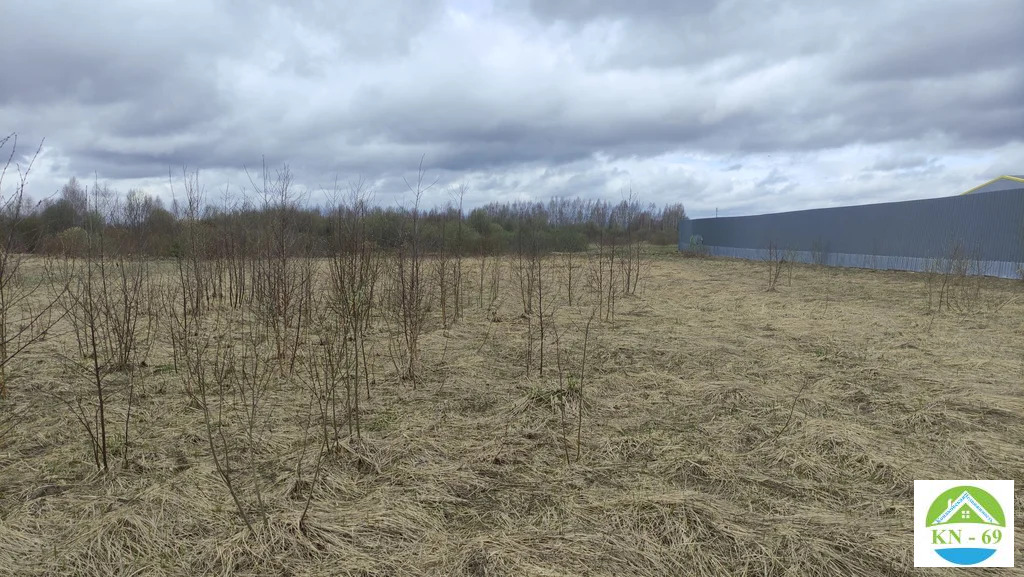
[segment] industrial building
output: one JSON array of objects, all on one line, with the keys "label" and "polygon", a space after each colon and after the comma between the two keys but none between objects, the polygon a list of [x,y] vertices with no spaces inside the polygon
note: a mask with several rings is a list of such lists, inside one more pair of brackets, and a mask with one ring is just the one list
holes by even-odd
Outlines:
[{"label": "industrial building", "polygon": [[1024,176],[1004,175],[958,195],[932,199],[806,210],[760,215],[682,220],[679,229],[679,250],[698,247],[710,255],[760,260],[775,258],[834,266],[915,271],[941,270],[955,259],[970,262],[970,273],[1017,279],[1024,270]]}]

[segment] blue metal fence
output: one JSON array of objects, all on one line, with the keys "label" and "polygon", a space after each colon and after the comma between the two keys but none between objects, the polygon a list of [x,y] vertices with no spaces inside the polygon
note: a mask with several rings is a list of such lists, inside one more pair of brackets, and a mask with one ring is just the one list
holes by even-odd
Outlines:
[{"label": "blue metal fence", "polygon": [[763,215],[685,220],[680,223],[679,249],[684,250],[694,242],[700,243],[709,254],[750,259],[766,259],[769,253],[799,262],[864,268],[924,271],[948,266],[950,261],[958,259],[971,263],[971,273],[1010,278],[1018,278],[1024,258],[1024,188],[922,200],[798,211]]}]

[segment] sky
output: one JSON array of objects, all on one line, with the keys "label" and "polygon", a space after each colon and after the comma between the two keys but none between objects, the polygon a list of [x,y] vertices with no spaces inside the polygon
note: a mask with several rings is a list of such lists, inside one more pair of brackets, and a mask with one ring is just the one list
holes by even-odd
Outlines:
[{"label": "sky", "polygon": [[3,0],[0,18],[0,133],[16,132],[21,163],[46,139],[27,186],[34,200],[54,195],[71,176],[121,189],[141,188],[170,202],[183,168],[198,169],[211,201],[252,193],[247,172],[287,164],[311,203],[323,202],[327,191],[362,179],[382,205],[407,205],[421,158],[429,182],[438,182],[423,198],[428,206],[448,202],[452,186],[467,185],[466,208],[490,202],[573,196],[619,201],[631,189],[644,203],[683,203],[690,217],[743,214],[954,195],[1001,174],[1024,174],[1024,2],[1017,0],[861,0],[856,2],[700,0],[389,0],[259,2],[170,0]]}]

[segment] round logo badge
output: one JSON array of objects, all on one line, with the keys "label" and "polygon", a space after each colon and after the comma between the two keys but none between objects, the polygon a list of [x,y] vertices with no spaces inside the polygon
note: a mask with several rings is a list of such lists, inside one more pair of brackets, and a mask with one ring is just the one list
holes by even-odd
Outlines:
[{"label": "round logo badge", "polygon": [[931,531],[931,544],[939,556],[951,563],[963,566],[975,565],[988,559],[996,552],[998,544],[1003,540],[1006,523],[1004,512],[998,501],[986,491],[974,486],[964,485],[951,488],[940,494],[931,504],[926,517],[926,527]]}]

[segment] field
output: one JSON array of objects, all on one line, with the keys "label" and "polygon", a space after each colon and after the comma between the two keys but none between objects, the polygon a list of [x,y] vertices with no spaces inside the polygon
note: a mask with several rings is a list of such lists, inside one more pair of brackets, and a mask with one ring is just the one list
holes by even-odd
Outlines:
[{"label": "field", "polygon": [[[269,394],[270,419],[260,435],[256,469],[237,472],[252,485],[239,485],[248,508],[260,499],[267,519],[248,530],[211,458],[202,411],[183,393],[166,330],[160,328],[137,389],[127,463],[122,459],[125,399],[112,396],[108,409],[112,439],[110,471],[98,473],[83,426],[72,416],[70,375],[65,362],[73,338],[63,323],[9,367],[9,398],[0,402],[0,470],[0,575],[865,575],[930,574],[912,567],[913,479],[1024,479],[1024,287],[1018,282],[985,278],[968,311],[935,310],[925,274],[794,267],[783,270],[776,291],[766,292],[766,263],[686,258],[667,253],[654,257],[636,295],[619,298],[613,321],[594,320],[586,334],[592,298],[582,289],[571,307],[561,293],[551,301],[544,376],[524,373],[528,323],[507,276],[496,303],[479,306],[475,288],[469,289],[464,317],[445,330],[432,322],[422,340],[422,371],[416,384],[398,378],[382,342],[372,348],[373,378],[370,399],[362,398],[362,438],[324,456],[322,473],[314,478],[316,447],[309,446],[310,399],[301,382],[273,386]],[[553,335],[558,330],[565,382],[560,386]],[[566,385],[583,369],[582,394],[570,395]],[[310,491],[308,515],[299,524]]]}]

